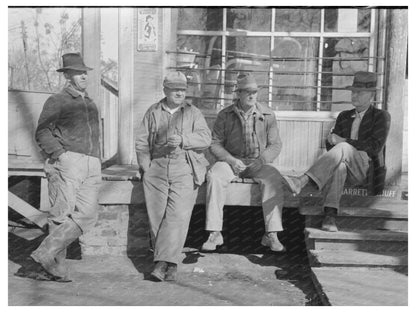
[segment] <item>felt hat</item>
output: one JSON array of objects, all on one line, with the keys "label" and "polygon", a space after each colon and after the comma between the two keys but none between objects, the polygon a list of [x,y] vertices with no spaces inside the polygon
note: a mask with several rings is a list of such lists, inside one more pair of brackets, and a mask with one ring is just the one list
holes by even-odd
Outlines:
[{"label": "felt hat", "polygon": [[58,72],[63,72],[67,70],[72,70],[85,71],[92,70],[92,68],[85,66],[85,65],[81,56],[79,53],[67,53],[63,55],[62,56],[62,67],[56,70]]},{"label": "felt hat", "polygon": [[377,75],[372,72],[360,71],[355,73],[353,83],[351,86],[347,86],[346,89],[353,91],[355,90],[358,91],[375,91],[376,89],[377,79]]},{"label": "felt hat", "polygon": [[237,76],[237,91],[245,90],[248,91],[258,91],[258,87],[256,81],[254,77],[251,73],[244,73]]}]

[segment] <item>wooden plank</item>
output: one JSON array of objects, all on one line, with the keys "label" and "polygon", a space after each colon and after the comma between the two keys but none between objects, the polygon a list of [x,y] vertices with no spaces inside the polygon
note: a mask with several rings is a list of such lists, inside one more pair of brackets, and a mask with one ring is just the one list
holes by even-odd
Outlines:
[{"label": "wooden plank", "polygon": [[[119,8],[119,49],[119,80],[118,84],[119,88],[119,117],[118,142],[118,149],[119,163],[124,164],[130,164],[135,156],[133,150],[134,137],[133,132],[133,104],[136,102],[133,95],[134,93],[134,85],[135,81],[142,81],[138,77],[134,77],[135,71],[134,64],[134,56],[136,39],[134,36],[134,30],[135,22],[134,15],[137,9],[133,8]],[[144,72],[140,68],[135,72],[139,73]],[[141,85],[138,89],[143,90]]]},{"label": "wooden plank", "polygon": [[9,207],[16,211],[20,214],[25,217],[32,222],[42,228],[47,224],[47,214],[40,211],[21,199],[17,196],[9,191],[8,194],[8,202]]},{"label": "wooden plank", "polygon": [[380,253],[356,251],[347,250],[345,251],[339,250],[335,252],[331,250],[308,250],[315,264],[321,265],[344,266],[408,266],[408,258],[407,253],[386,253],[382,254]]},{"label": "wooden plank", "polygon": [[380,241],[384,240],[389,241],[408,241],[408,232],[399,232],[380,230],[361,230],[347,231],[329,232],[314,228],[305,228],[305,235],[309,239],[332,240],[365,240]]},{"label": "wooden plank", "polygon": [[386,107],[391,115],[391,123],[390,130],[386,145],[386,160],[387,172],[386,183],[394,185],[400,183],[401,172],[402,168],[403,138],[403,103],[405,87],[407,51],[408,51],[408,9],[393,9],[388,12],[390,12],[390,22],[387,26],[388,32],[388,47],[386,65],[388,69],[386,72]]}]

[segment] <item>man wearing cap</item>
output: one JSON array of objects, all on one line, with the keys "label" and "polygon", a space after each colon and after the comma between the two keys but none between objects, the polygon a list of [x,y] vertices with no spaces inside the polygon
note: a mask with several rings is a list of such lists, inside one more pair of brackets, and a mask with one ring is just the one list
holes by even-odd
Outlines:
[{"label": "man wearing cap", "polygon": [[383,189],[385,173],[383,150],[390,127],[390,114],[386,111],[378,109],[372,105],[376,90],[377,77],[375,73],[360,71],[354,75],[353,85],[346,88],[352,91],[351,99],[354,109],[341,112],[338,116],[333,131],[327,136],[327,153],[323,154],[307,172],[299,177],[284,177],[294,193],[299,194],[303,187],[312,182],[322,193],[324,197],[324,209],[325,215],[322,225],[323,230],[336,232],[338,229],[335,221],[344,185],[347,180],[356,185],[363,183],[366,179],[370,160],[374,166],[374,179],[373,183],[376,193]]},{"label": "man wearing cap", "polygon": [[158,281],[172,281],[176,279],[177,267],[185,241],[194,204],[196,199],[198,188],[205,180],[206,166],[210,163],[204,158],[203,150],[208,148],[211,142],[211,133],[201,112],[185,99],[187,84],[186,77],[180,72],[169,72],[165,78],[163,84],[166,97],[151,106],[147,111],[138,129],[136,137],[136,150],[140,173],[142,177],[146,204],[154,253],[155,268],[150,275]]},{"label": "man wearing cap", "polygon": [[50,207],[49,211],[49,231],[48,235],[31,255],[26,265],[16,274],[41,280],[52,280],[62,282],[70,281],[65,263],[66,253],[66,248],[82,234],[89,230],[95,225],[97,217],[98,193],[101,177],[99,133],[99,113],[96,105],[86,92],[88,77],[87,72],[93,68],[86,67],[81,56],[77,53],[63,54],[63,67],[56,71],[63,73],[67,82],[62,91],[49,97],[45,103],[41,113],[35,135],[36,140],[46,160],[44,168],[48,180]]},{"label": "man wearing cap", "polygon": [[213,139],[210,149],[217,161],[207,174],[206,215],[206,230],[210,232],[208,239],[203,245],[201,249],[205,251],[214,251],[216,247],[224,243],[221,232],[223,224],[223,207],[225,203],[228,185],[236,178],[251,178],[260,184],[262,199],[262,206],[266,233],[262,236],[261,244],[268,247],[273,251],[282,252],[286,249],[278,239],[277,232],[283,231],[282,222],[282,211],[284,200],[283,185],[283,179],[278,170],[272,163],[279,155],[282,145],[274,112],[267,106],[257,102],[257,95],[258,87],[252,74],[248,73],[237,76],[237,100],[231,105],[219,112],[213,128]]}]

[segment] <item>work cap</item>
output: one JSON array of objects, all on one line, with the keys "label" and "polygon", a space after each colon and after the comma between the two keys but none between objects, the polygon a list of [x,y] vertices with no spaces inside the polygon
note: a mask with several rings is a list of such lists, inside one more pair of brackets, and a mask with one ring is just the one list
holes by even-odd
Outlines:
[{"label": "work cap", "polygon": [[163,86],[166,88],[171,89],[179,89],[186,90],[187,88],[187,80],[184,74],[181,72],[175,71],[177,72],[169,72],[166,76],[163,82]]}]

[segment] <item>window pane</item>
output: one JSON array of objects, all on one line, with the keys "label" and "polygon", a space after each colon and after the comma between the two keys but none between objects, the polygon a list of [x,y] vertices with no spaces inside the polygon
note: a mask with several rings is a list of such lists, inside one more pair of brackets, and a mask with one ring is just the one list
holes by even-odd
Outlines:
[{"label": "window pane", "polygon": [[270,64],[270,38],[264,37],[228,37],[227,42],[225,83],[224,96],[226,99],[225,106],[230,105],[235,97],[235,91],[236,80],[238,73],[246,71],[252,72],[260,89],[258,92],[258,100],[264,102],[268,102],[268,79]]},{"label": "window pane", "polygon": [[326,32],[370,32],[371,10],[369,9],[325,9],[325,23],[324,27]]},{"label": "window pane", "polygon": [[320,30],[320,15],[321,9],[276,9],[276,14],[275,31],[282,32],[294,31],[315,32]]},{"label": "window pane", "polygon": [[55,92],[61,89],[65,81],[62,74],[55,72],[60,66],[62,54],[68,52],[81,52],[81,25],[80,21],[81,13],[81,9],[77,8],[39,8],[13,8],[8,10],[9,18],[8,54],[9,76],[9,88],[22,90]]},{"label": "window pane", "polygon": [[227,30],[237,30],[260,31],[271,31],[271,9],[253,9],[246,8],[242,9],[227,9]]},{"label": "window pane", "polygon": [[209,30],[213,31],[218,30],[222,30],[223,10],[220,8],[178,8],[178,30]]},{"label": "window pane", "polygon": [[188,85],[187,94],[188,98],[192,99],[194,105],[200,108],[207,109],[215,109],[220,102],[221,81],[221,56],[222,40],[220,36],[200,36],[182,35],[177,37],[177,53],[172,56],[171,64],[184,72],[188,80]]},{"label": "window pane", "polygon": [[273,85],[272,108],[280,110],[292,110],[307,111],[316,109],[316,81],[317,71],[319,42],[319,38],[305,38],[283,37],[275,39],[275,47],[272,52],[273,62]]},{"label": "window pane", "polygon": [[[368,70],[369,60],[369,38],[326,38],[324,42],[322,86],[322,98],[321,110],[339,111],[350,107],[348,104],[351,100],[349,91],[343,89],[347,86],[351,85],[353,80],[353,74],[358,71],[364,71]],[[340,90],[335,89],[340,88]]]}]

